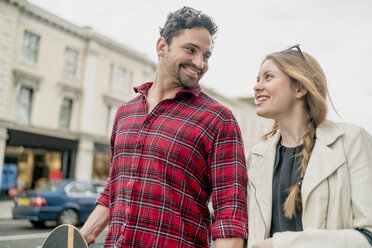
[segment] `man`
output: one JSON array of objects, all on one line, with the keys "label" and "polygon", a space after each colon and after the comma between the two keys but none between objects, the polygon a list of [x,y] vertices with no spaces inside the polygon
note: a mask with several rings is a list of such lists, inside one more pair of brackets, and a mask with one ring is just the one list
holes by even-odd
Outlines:
[{"label": "man", "polygon": [[[213,38],[218,28],[210,17],[189,7],[185,7],[169,14],[156,45],[159,60],[154,82],[145,84],[135,89],[139,94],[136,98],[122,105],[116,114],[111,141],[111,154],[112,158],[109,177],[106,188],[97,201],[97,206],[81,230],[88,242],[93,242],[109,221],[109,229],[106,239],[105,247],[209,247],[211,233],[216,242],[216,247],[242,247],[247,235],[246,185],[247,181],[244,153],[240,130],[235,119],[230,111],[202,92],[198,83],[208,69],[208,60],[212,53]],[[212,228],[207,203],[212,198],[215,215],[215,222]]]}]

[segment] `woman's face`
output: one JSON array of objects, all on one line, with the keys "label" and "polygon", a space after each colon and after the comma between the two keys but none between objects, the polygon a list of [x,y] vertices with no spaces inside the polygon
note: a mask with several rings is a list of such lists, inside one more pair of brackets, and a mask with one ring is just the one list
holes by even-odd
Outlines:
[{"label": "woman's face", "polygon": [[261,66],[257,78],[257,83],[254,88],[255,96],[257,107],[256,112],[259,116],[273,119],[278,121],[281,118],[288,116],[294,112],[296,104],[298,103],[299,93],[298,95],[299,87],[295,86],[287,75],[278,68],[272,60],[266,60]]}]

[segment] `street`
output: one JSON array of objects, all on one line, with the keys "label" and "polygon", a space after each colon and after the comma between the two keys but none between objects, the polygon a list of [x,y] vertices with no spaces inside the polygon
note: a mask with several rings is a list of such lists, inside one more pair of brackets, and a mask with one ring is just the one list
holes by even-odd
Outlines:
[{"label": "street", "polygon": [[[35,248],[41,245],[50,232],[56,227],[56,223],[54,222],[47,223],[46,228],[34,228],[29,221],[25,220],[0,219],[0,248]],[[103,243],[107,232],[107,227],[97,239],[96,243]],[[210,248],[215,248],[213,241]],[[82,227],[78,227],[79,229]]]},{"label": "street", "polygon": [[[45,228],[34,228],[29,221],[25,220],[0,219],[0,248],[35,248],[43,243],[44,240],[52,230],[56,227],[56,223],[52,222],[48,223]],[[102,234],[97,238],[97,242],[103,243],[107,232],[106,228]]]}]

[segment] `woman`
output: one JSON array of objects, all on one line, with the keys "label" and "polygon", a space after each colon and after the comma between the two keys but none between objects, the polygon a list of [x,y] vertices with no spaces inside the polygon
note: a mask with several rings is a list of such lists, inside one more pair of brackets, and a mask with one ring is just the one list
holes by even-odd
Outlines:
[{"label": "woman", "polygon": [[248,173],[249,181],[249,230],[248,247],[258,248],[263,247],[307,247],[311,248],[350,247],[371,247],[372,215],[372,137],[363,129],[353,125],[336,123],[326,120],[327,111],[326,100],[327,93],[326,78],[320,66],[312,56],[302,52],[297,44],[284,51],[271,54],[265,58],[261,66],[254,89],[258,116],[275,120],[273,129],[264,136],[264,141],[253,147],[250,152]]}]

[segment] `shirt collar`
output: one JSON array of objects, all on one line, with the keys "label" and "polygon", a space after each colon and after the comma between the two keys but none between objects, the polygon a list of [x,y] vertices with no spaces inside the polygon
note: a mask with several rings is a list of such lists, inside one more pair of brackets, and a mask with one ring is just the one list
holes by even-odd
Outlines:
[{"label": "shirt collar", "polygon": [[148,82],[146,83],[145,83],[139,86],[134,87],[135,94],[136,93],[140,93],[144,95],[147,95],[148,91],[151,87],[153,83],[152,82]]},{"label": "shirt collar", "polygon": [[[190,94],[194,96],[199,96],[199,95],[201,92],[201,88],[199,84],[196,84],[198,85],[194,88],[189,88],[181,90],[176,94],[177,98],[179,96],[187,95],[185,94]],[[147,95],[148,91],[151,87],[153,84],[153,82],[148,82],[146,83],[145,83],[140,86],[134,87],[134,91],[137,93],[140,93],[144,95]]]}]

